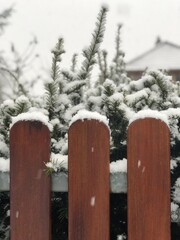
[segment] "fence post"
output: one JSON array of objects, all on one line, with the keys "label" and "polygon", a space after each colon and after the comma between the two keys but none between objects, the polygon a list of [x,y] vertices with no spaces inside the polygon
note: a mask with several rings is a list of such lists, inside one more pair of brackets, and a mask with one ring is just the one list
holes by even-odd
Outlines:
[{"label": "fence post", "polygon": [[69,132],[68,168],[69,170],[69,218],[69,240],[96,240],[94,239],[103,240],[109,240],[109,167],[109,131],[106,125],[96,120],[86,120],[82,121],[78,120],[70,127]]},{"label": "fence post", "polygon": [[170,146],[169,127],[159,119],[148,118],[137,120],[130,125],[128,131],[128,240],[148,240],[157,239],[170,240]]},{"label": "fence post", "polygon": [[50,227],[50,177],[46,176],[44,171],[45,167],[44,163],[48,161],[50,157],[50,136],[48,128],[39,121],[19,121],[11,128],[10,135],[10,212],[11,240],[47,240],[51,239],[50,234],[51,234]]}]

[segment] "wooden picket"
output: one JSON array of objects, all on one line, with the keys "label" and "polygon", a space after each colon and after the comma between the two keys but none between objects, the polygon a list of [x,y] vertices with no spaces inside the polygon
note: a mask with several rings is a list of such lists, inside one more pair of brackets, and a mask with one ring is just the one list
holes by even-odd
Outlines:
[{"label": "wooden picket", "polygon": [[165,123],[156,119],[148,118],[135,121],[130,126],[128,130],[128,240],[150,240],[157,239],[170,240],[170,164],[169,129]]},{"label": "wooden picket", "polygon": [[[170,240],[170,141],[169,130],[166,124],[159,120],[151,118],[137,120],[130,125],[128,131],[128,240],[148,240],[157,239]],[[69,128],[68,172],[68,186],[69,202],[68,211],[69,213],[68,240],[92,240],[96,239],[101,240],[109,240],[109,131],[106,125],[96,120],[78,120]],[[50,179],[44,172],[45,167],[44,163],[50,160],[50,136],[48,128],[40,122],[20,121],[13,126],[10,133],[10,208],[11,240],[51,240],[50,213]]]},{"label": "wooden picket", "polygon": [[109,130],[104,124],[96,120],[87,120],[81,121],[79,120],[72,125],[69,130],[69,147],[68,154],[69,162],[68,160],[69,178],[69,219],[68,232],[69,240],[96,240],[94,239],[103,240],[109,240],[109,167]]},{"label": "wooden picket", "polygon": [[50,160],[50,136],[48,128],[40,122],[20,121],[13,126],[10,132],[10,210],[11,240],[51,240],[50,221],[50,179],[44,172],[45,167],[44,163]]}]

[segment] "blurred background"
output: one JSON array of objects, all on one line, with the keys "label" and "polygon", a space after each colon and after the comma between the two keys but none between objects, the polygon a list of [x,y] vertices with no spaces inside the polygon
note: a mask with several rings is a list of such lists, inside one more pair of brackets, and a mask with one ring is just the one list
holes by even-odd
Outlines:
[{"label": "blurred background", "polygon": [[34,51],[38,56],[38,64],[34,59],[31,63],[31,67],[30,76],[35,71],[39,73],[50,70],[51,62],[51,50],[54,46],[59,36],[63,37],[65,41],[65,47],[66,53],[63,57],[62,65],[66,67],[69,64],[73,54],[76,53],[81,54],[83,48],[89,44],[97,15],[102,4],[107,4],[109,8],[107,18],[106,31],[102,47],[108,51],[109,59],[114,56],[114,48],[115,36],[117,29],[117,24],[123,24],[121,32],[121,47],[125,53],[125,61],[127,62],[153,47],[158,35],[164,41],[169,41],[180,45],[180,0],[113,0],[109,1],[93,0],[89,1],[81,0],[68,0],[64,1],[60,0],[33,0],[29,1],[19,0],[0,0],[0,12],[8,8],[12,7],[13,11],[8,19],[8,26],[4,28],[4,32],[1,36],[0,50],[4,52],[6,59],[11,58],[12,48],[12,43],[20,55],[26,50],[27,46],[30,41],[36,41],[36,48]]}]

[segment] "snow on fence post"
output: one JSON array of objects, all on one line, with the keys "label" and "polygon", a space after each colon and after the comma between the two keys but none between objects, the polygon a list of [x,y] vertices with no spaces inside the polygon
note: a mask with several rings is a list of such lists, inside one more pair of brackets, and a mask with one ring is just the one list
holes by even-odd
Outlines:
[{"label": "snow on fence post", "polygon": [[159,119],[151,118],[146,118],[137,120],[130,124],[128,131],[128,240],[146,240],[157,239],[170,240],[170,143],[169,128],[164,122]]},{"label": "snow on fence post", "polygon": [[109,129],[105,124],[93,119],[89,120],[77,120],[70,126],[68,139],[69,139],[68,161],[69,177],[69,211],[69,226],[68,224],[69,232],[69,240],[96,240],[94,239],[103,240],[109,240],[109,194],[110,190],[109,183]]},{"label": "snow on fence post", "polygon": [[49,161],[50,155],[50,136],[49,129],[41,121],[20,121],[14,124],[10,131],[10,212],[11,240],[41,240],[39,239],[47,240],[51,240],[50,221],[50,177],[44,172],[45,166],[45,162]]}]

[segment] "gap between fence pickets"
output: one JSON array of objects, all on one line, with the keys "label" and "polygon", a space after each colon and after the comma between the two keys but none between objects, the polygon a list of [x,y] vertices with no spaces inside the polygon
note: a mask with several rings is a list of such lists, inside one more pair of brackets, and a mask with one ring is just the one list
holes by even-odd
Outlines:
[{"label": "gap between fence pickets", "polygon": [[[111,173],[110,176],[110,189],[112,193],[126,193],[127,191],[127,173],[125,172],[117,172],[115,173]],[[65,173],[62,172],[58,173],[52,174],[52,182],[51,191],[56,192],[68,192],[68,175]],[[9,188],[10,182],[9,173],[7,172],[0,172],[0,183],[1,181],[0,188],[0,192],[6,191],[10,191],[10,186]]]},{"label": "gap between fence pickets", "polygon": [[[115,162],[112,162],[110,166],[111,173],[110,174],[110,186],[111,192],[118,193],[127,193],[127,160],[123,159]],[[40,112],[35,112],[33,113],[23,113],[18,116],[13,118],[11,127],[19,121],[40,121],[44,124],[52,131],[52,126],[49,124],[47,116]],[[52,186],[51,190],[58,192],[68,192],[68,177],[66,173],[61,172],[59,173],[52,174]],[[101,115],[98,113],[91,112],[84,110],[80,110],[72,119],[70,125],[72,125],[75,121],[80,120],[84,121],[86,119],[91,120],[89,119],[94,119],[98,120],[108,126],[108,121],[106,117]],[[145,118],[150,118],[148,117],[159,119],[167,124],[168,124],[167,117],[163,114],[153,110],[144,110],[134,115],[130,122],[130,125],[134,121]],[[8,170],[9,170],[8,164],[6,159],[5,162],[6,166],[2,172],[0,168],[0,191],[9,191],[9,183],[10,183]],[[94,152],[94,147],[92,147],[90,151]],[[143,174],[145,171],[145,167],[142,170]],[[123,167],[118,165],[122,163]],[[123,169],[121,173],[121,168]],[[1,163],[1,158],[0,161]]]},{"label": "gap between fence pickets", "polygon": [[[112,169],[112,173],[110,175],[110,186],[111,192],[120,193],[125,193],[127,190],[127,178],[126,174],[127,168],[127,161],[128,160],[125,159],[117,161],[112,163],[111,162],[110,169]],[[17,122],[22,121],[39,121],[46,125],[49,129],[51,132],[52,128],[53,127],[49,124],[47,115],[46,117],[42,112],[32,112],[28,113],[23,113],[12,119],[11,129]],[[108,119],[104,116],[103,116],[96,112],[90,112],[86,110],[80,110],[72,119],[70,123],[70,126],[75,122],[79,120],[83,121],[86,120],[96,120],[106,125],[109,130]],[[68,176],[64,173],[62,172],[58,173],[52,174],[52,186],[51,190],[53,191],[60,192],[67,192],[68,190]],[[8,167],[6,166],[5,172],[0,172],[0,178],[2,183],[3,183],[0,187],[0,191],[9,191],[9,174],[10,173],[6,172]],[[91,152],[92,152],[96,151],[92,145]],[[122,173],[118,170],[122,168]],[[6,163],[7,165],[7,161],[6,159]],[[117,180],[121,179],[121,181]]]}]

